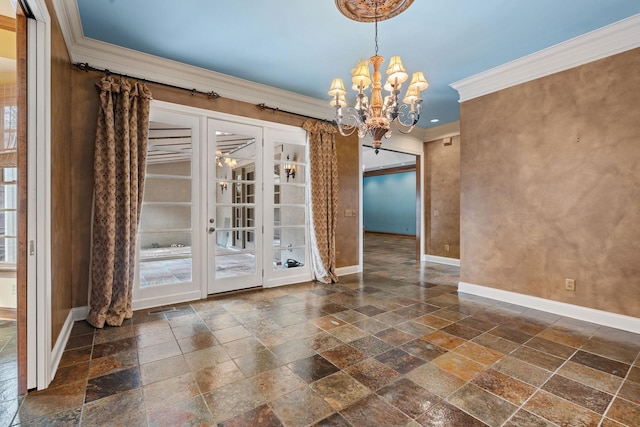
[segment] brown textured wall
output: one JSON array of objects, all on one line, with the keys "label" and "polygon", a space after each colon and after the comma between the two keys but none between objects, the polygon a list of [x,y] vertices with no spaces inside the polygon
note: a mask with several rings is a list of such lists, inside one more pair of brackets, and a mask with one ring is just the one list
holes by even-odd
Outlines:
[{"label": "brown textured wall", "polygon": [[[361,226],[359,222],[359,190],[360,186],[359,165],[359,140],[356,134],[349,137],[344,137],[336,133],[336,143],[337,147],[339,183],[338,216],[336,227],[336,264],[338,268],[359,265],[359,230]],[[354,216],[345,216],[346,209],[355,212]]]},{"label": "brown textured wall", "polygon": [[[640,49],[636,49],[463,103],[461,107],[461,231],[462,251],[461,280],[467,282],[636,317],[640,317],[640,142]],[[565,277],[577,279],[576,292],[564,290]]]},{"label": "brown textured wall", "polygon": [[54,345],[72,306],[71,269],[71,197],[70,186],[72,163],[69,154],[71,139],[71,65],[66,46],[51,1],[47,0],[47,6],[52,18],[51,23],[51,201],[51,250],[52,264],[51,281],[52,345]]},{"label": "brown textured wall", "polygon": [[[87,306],[88,291],[87,286],[89,276],[91,207],[93,182],[93,145],[98,107],[98,95],[94,85],[103,76],[99,73],[91,72],[87,73],[75,70],[72,74],[73,91],[72,148],[71,153],[74,165],[72,173],[72,215],[74,227],[72,251],[73,267],[73,306]],[[295,126],[301,126],[305,119],[297,116],[271,111],[261,111],[252,104],[225,98],[211,100],[201,95],[191,95],[190,92],[148,83],[154,99],[179,104]],[[358,139],[352,138],[339,140],[338,151],[340,182],[345,188],[346,199],[341,195],[340,206],[346,206],[357,211],[358,191]],[[345,233],[337,241],[338,266],[350,266],[358,263],[358,218],[345,218],[343,214],[338,220],[338,229]]]},{"label": "brown textured wall", "polygon": [[[451,145],[444,145],[444,139],[425,142],[425,221],[426,237],[425,248],[426,254],[452,258],[460,258],[460,136],[450,137]],[[445,244],[450,247],[447,252]]]}]

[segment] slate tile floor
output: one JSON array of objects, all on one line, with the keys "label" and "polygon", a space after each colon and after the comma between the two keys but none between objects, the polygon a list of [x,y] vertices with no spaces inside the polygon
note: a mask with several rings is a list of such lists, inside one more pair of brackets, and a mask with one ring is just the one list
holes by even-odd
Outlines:
[{"label": "slate tile floor", "polygon": [[27,395],[12,425],[35,426],[181,426],[427,426],[640,426],[640,335],[455,292],[458,269],[429,263],[416,264],[414,260],[414,241],[367,234],[364,273],[341,278],[340,284],[329,286],[312,283],[238,294],[181,305],[168,312],[139,311],[123,327],[95,330],[83,322],[76,323],[55,379],[48,389]]},{"label": "slate tile floor", "polygon": [[0,426],[9,425],[16,411],[21,400],[18,396],[17,367],[17,329],[15,320],[0,319]]}]

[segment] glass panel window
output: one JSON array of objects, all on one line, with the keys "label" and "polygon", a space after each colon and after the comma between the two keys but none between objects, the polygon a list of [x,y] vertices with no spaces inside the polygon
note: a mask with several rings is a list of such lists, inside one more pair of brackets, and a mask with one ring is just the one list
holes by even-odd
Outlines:
[{"label": "glass panel window", "polygon": [[304,226],[306,223],[306,208],[305,204],[300,206],[282,206],[274,209],[274,217],[276,214],[275,210],[278,210],[279,225],[284,226]]},{"label": "glass panel window", "polygon": [[237,276],[255,274],[257,270],[255,253],[235,250],[231,248],[226,249],[219,246],[216,249],[216,278],[218,279]]},{"label": "glass panel window", "polygon": [[16,249],[17,221],[17,197],[16,190],[17,168],[13,167],[6,167],[2,169],[2,179],[0,183],[0,263],[4,263],[15,264],[17,255]]},{"label": "glass panel window", "polygon": [[306,226],[308,212],[306,191],[306,146],[301,144],[281,143],[275,143],[274,148],[273,189],[273,271],[280,271],[291,268],[303,267],[306,263],[307,245],[307,230]]},{"label": "glass panel window", "polygon": [[274,270],[281,270],[283,269],[300,267],[304,266],[305,260],[305,248],[295,248],[297,249],[279,250],[274,250],[274,257],[273,266]]},{"label": "glass panel window", "polygon": [[217,223],[215,239],[215,279],[236,278],[249,275],[255,275],[258,270],[256,252],[256,231],[257,215],[260,207],[256,205],[257,196],[260,189],[256,168],[257,147],[255,138],[247,135],[221,132],[216,132],[216,182],[218,186],[216,196],[216,213]]},{"label": "glass panel window", "polygon": [[192,225],[191,130],[164,125],[160,123],[151,123],[150,127],[145,184],[139,231],[140,288],[192,281],[192,251],[191,247]]}]

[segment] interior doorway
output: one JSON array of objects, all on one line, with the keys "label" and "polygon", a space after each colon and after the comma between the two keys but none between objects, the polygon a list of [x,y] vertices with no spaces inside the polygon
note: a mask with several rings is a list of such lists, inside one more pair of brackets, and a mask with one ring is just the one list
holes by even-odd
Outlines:
[{"label": "interior doorway", "polygon": [[[421,184],[420,155],[383,148],[377,155],[372,147],[363,144],[362,151],[362,201],[363,229],[364,233],[384,234],[389,238],[395,238],[402,239],[404,248],[408,239],[416,242],[412,258],[417,262],[421,262],[421,235],[422,221],[421,208],[422,202],[421,191]],[[367,243],[367,239],[363,237],[363,246]],[[364,250],[363,257],[371,252]]]},{"label": "interior doorway", "polygon": [[[12,416],[16,411],[20,396],[27,392],[26,311],[26,235],[27,214],[25,201],[27,196],[26,174],[27,170],[26,101],[27,72],[26,67],[27,45],[27,19],[19,5],[17,12],[9,0],[0,0],[0,85],[0,110],[2,114],[0,121],[0,373],[0,413]],[[0,424],[4,420],[0,415]]]}]

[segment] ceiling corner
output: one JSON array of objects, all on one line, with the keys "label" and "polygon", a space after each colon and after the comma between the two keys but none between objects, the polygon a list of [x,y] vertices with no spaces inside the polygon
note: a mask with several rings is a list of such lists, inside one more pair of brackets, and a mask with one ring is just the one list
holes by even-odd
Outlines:
[{"label": "ceiling corner", "polygon": [[460,97],[459,102],[465,101],[575,67],[625,51],[640,47],[640,13],[599,29],[558,44],[497,67],[450,84],[450,86],[459,92]]}]

